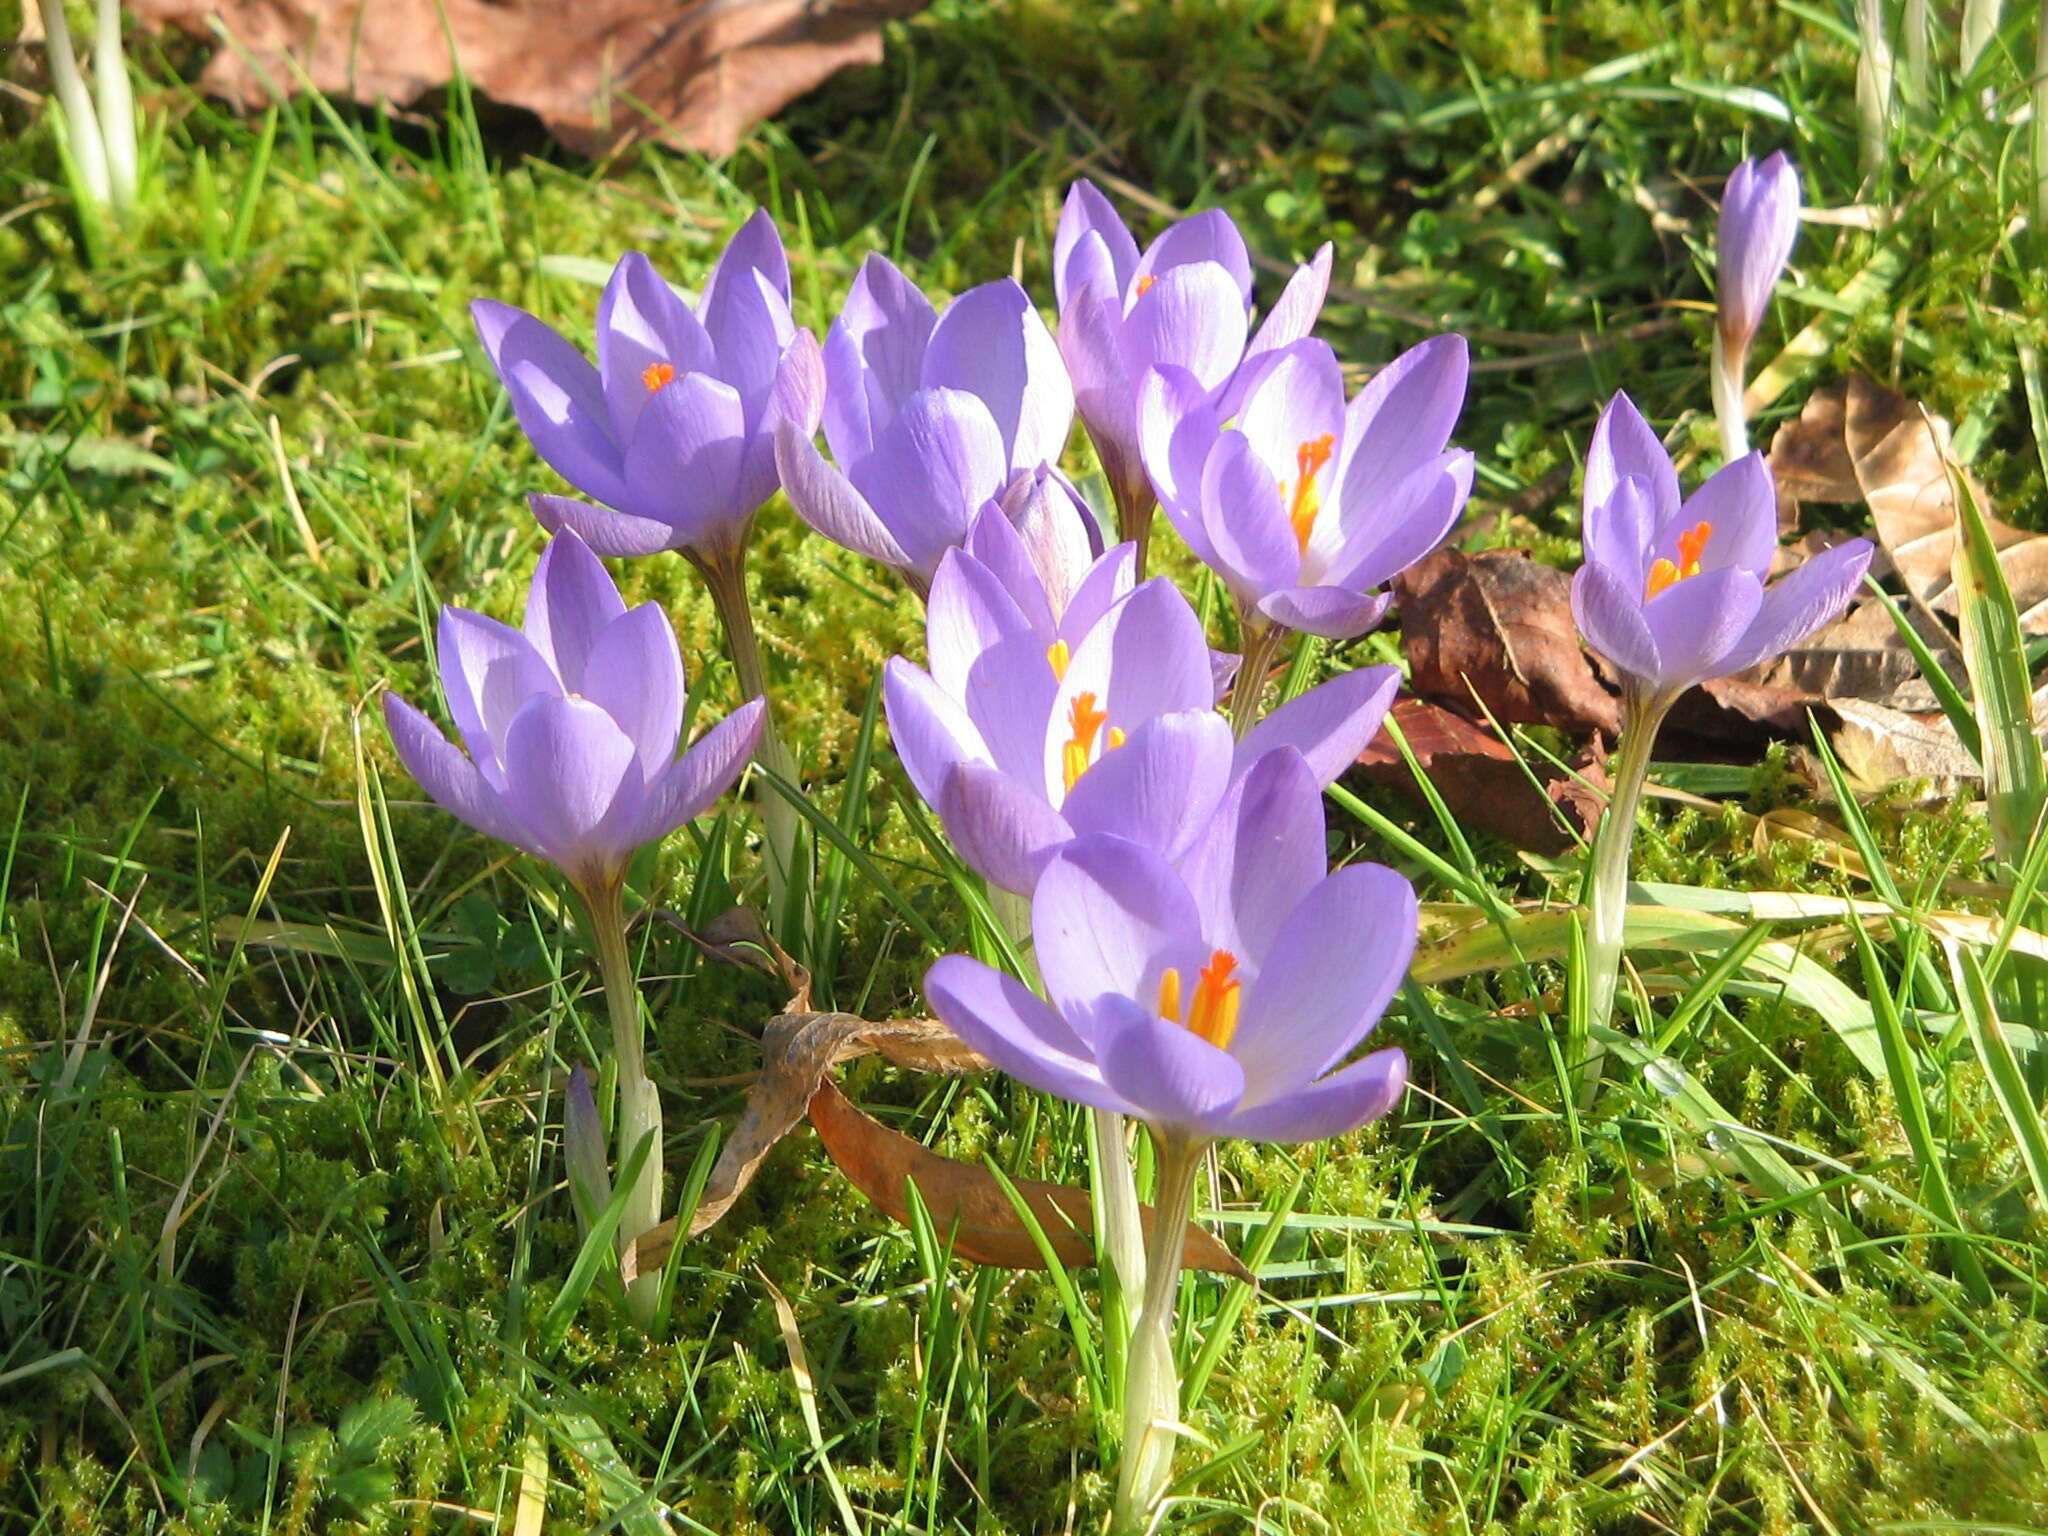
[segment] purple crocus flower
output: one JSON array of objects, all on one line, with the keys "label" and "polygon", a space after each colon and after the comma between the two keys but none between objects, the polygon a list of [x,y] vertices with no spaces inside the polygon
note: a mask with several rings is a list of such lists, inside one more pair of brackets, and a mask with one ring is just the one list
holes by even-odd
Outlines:
[{"label": "purple crocus flower", "polygon": [[1854,539],[1815,555],[1772,587],[1765,584],[1777,542],[1777,506],[1773,479],[1761,455],[1752,453],[1719,470],[1682,504],[1676,471],[1662,444],[1625,394],[1617,393],[1601,416],[1586,458],[1582,536],[1586,558],[1571,589],[1575,618],[1588,645],[1615,665],[1648,700],[1665,702],[1696,683],[1737,672],[1785,651],[1839,615],[1854,594],[1873,553],[1868,540]]},{"label": "purple crocus flower", "polygon": [[694,312],[640,252],[621,258],[597,308],[595,368],[569,341],[532,315],[496,300],[476,300],[471,311],[482,343],[536,452],[574,486],[602,507],[551,494],[533,497],[534,514],[551,532],[570,527],[601,555],[627,556],[680,548],[710,565],[732,564],[755,514],[776,488],[774,422],[787,414],[801,430],[814,430],[822,407],[816,372],[793,366],[805,359],[790,312],[788,263],[779,235],[766,211],[758,211],[734,237],[707,278]]},{"label": "purple crocus flower", "polygon": [[1781,150],[1761,161],[1744,160],[1730,175],[1725,186],[1718,229],[1717,270],[1718,322],[1725,346],[1735,355],[1746,351],[1760,327],[1777,280],[1785,268],[1799,229],[1801,190],[1797,170]]},{"label": "purple crocus flower", "polygon": [[633,852],[701,814],[738,777],[754,750],[763,722],[764,701],[750,700],[676,757],[686,691],[674,629],[658,603],[627,609],[601,562],[573,531],[563,531],[544,550],[530,591],[523,631],[453,605],[442,609],[438,643],[443,689],[467,755],[403,697],[386,694],[385,716],[402,763],[436,802],[472,827],[555,863],[586,893],[614,891]]},{"label": "purple crocus flower", "polygon": [[818,532],[849,549],[899,569],[922,592],[944,553],[961,541],[974,514],[1023,475],[1057,463],[1071,426],[1074,396],[1054,340],[1021,286],[1007,279],[967,290],[939,317],[923,294],[886,257],[868,256],[817,360],[824,384],[823,427],[835,464],[826,463],[804,422],[792,416],[778,431],[775,449],[784,487],[797,511]]},{"label": "purple crocus flower", "polygon": [[1285,745],[1302,751],[1322,786],[1334,781],[1371,739],[1398,686],[1398,669],[1380,666],[1342,674],[1276,711],[1238,743],[1214,708],[1220,680],[1198,618],[1180,591],[1161,577],[1118,595],[1130,572],[1130,545],[1103,556],[1059,612],[1024,586],[1030,573],[1014,547],[1022,542],[985,514],[972,535],[989,560],[965,549],[948,552],[932,585],[927,632],[929,673],[898,656],[885,670],[885,703],[895,747],[918,791],[939,814],[961,857],[1000,888],[1028,895],[1050,853],[1079,834],[1108,831],[1178,856],[1251,762]]},{"label": "purple crocus flower", "polygon": [[1378,623],[1391,599],[1375,590],[1442,542],[1459,516],[1472,485],[1472,456],[1446,447],[1465,395],[1466,343],[1455,334],[1424,342],[1382,368],[1347,407],[1340,364],[1327,343],[1297,341],[1250,361],[1240,379],[1218,392],[1183,367],[1156,367],[1145,379],[1138,406],[1144,458],[1163,507],[1197,556],[1222,576],[1249,621],[1334,638],[1352,638]]},{"label": "purple crocus flower", "polygon": [[1326,243],[1295,275],[1247,348],[1252,287],[1251,263],[1241,233],[1223,210],[1208,210],[1173,224],[1142,252],[1112,204],[1092,183],[1079,179],[1070,188],[1055,237],[1054,280],[1060,310],[1059,347],[1073,378],[1077,405],[1124,518],[1141,518],[1153,495],[1142,461],[1136,403],[1140,384],[1153,366],[1184,368],[1206,391],[1222,387],[1244,359],[1307,337],[1321,309],[1329,281],[1333,247]]},{"label": "purple crocus flower", "polygon": [[1080,837],[1052,855],[1032,897],[1032,931],[1047,1001],[1008,976],[964,955],[941,959],[926,977],[926,994],[936,1014],[965,1041],[1026,1084],[1091,1107],[1141,1118],[1168,1137],[1191,1143],[1224,1136],[1293,1143],[1345,1133],[1393,1108],[1406,1085],[1406,1059],[1398,1048],[1380,1050],[1348,1066],[1337,1066],[1374,1026],[1406,973],[1416,940],[1418,905],[1408,881],[1380,865],[1353,865],[1326,875],[1323,819],[1315,776],[1297,753],[1269,754],[1238,782],[1177,867],[1154,849],[1101,833]]}]

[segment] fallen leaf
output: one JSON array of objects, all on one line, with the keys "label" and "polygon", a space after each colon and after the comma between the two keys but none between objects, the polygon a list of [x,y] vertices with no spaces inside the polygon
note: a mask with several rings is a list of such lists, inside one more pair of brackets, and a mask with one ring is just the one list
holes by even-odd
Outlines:
[{"label": "fallen leaf", "polygon": [[1620,702],[1600,681],[1580,644],[1570,605],[1570,575],[1532,560],[1525,549],[1496,550],[1468,556],[1457,549],[1441,549],[1395,580],[1404,651],[1411,668],[1410,686],[1418,696],[1463,707],[1475,698],[1502,724],[1535,724],[1616,732],[1621,724]]},{"label": "fallen leaf", "polygon": [[[1438,704],[1422,699],[1400,698],[1389,711],[1389,721],[1398,728],[1424,773],[1459,822],[1491,832],[1513,847],[1547,855],[1558,855],[1573,846],[1573,838],[1558,821],[1553,801],[1516,760],[1512,750],[1490,730]],[[1414,779],[1385,726],[1358,760],[1368,779],[1409,793],[1418,793]]]},{"label": "fallen leaf", "polygon": [[152,28],[170,25],[211,42],[215,17],[235,41],[218,48],[200,77],[204,88],[248,110],[307,87],[372,104],[410,105],[454,78],[450,44],[468,83],[494,100],[535,112],[557,139],[580,153],[602,155],[647,139],[716,156],[730,155],[748,128],[843,68],[882,62],[882,23],[920,11],[929,0],[577,0],[573,5],[537,0],[130,0],[129,8]]},{"label": "fallen leaf", "polygon": [[1840,723],[1830,734],[1830,743],[1852,787],[1860,793],[1878,793],[1903,780],[1926,780],[1932,798],[1951,798],[1965,782],[1981,778],[1980,770],[1944,714],[1911,714],[1861,700],[1845,698],[1829,702]]},{"label": "fallen leaf", "polygon": [[[935,1229],[956,1255],[978,1262],[1018,1269],[1043,1269],[1045,1259],[1000,1184],[986,1168],[941,1156],[915,1140],[882,1125],[855,1108],[828,1078],[820,1085],[809,1106],[810,1118],[830,1156],[850,1182],[887,1214],[902,1223],[909,1217],[908,1186],[914,1182]],[[1084,1189],[1016,1179],[1011,1184],[1042,1229],[1048,1244],[1064,1266],[1079,1267],[1094,1263],[1093,1221],[1090,1197]],[[1184,1266],[1252,1281],[1251,1272],[1214,1237],[1190,1221],[1186,1226],[1181,1249]],[[1140,1206],[1140,1218],[1148,1239],[1156,1216],[1153,1206]]]},{"label": "fallen leaf", "polygon": [[[1902,643],[1887,608],[1872,598],[1852,606],[1845,615],[1790,652],[1743,675],[1746,681],[1823,700],[1858,699],[1912,714],[1938,709],[1938,697],[1926,681],[1913,654]],[[1934,617],[1916,606],[1906,610],[1908,619],[1947,671],[1960,680],[1963,665],[1952,634]]]},{"label": "fallen leaf", "polygon": [[[770,1150],[804,1117],[808,1103],[835,1065],[869,1054],[881,1054],[898,1066],[929,1072],[960,1073],[989,1070],[992,1064],[960,1042],[944,1024],[926,1018],[873,1022],[852,1014],[815,1012],[793,1006],[806,1000],[801,996],[763,1030],[763,1063],[739,1121],[719,1152],[685,1236],[694,1238],[723,1218],[750,1183]],[[644,1232],[620,1260],[623,1280],[661,1268],[675,1240],[677,1224],[673,1217]]]}]

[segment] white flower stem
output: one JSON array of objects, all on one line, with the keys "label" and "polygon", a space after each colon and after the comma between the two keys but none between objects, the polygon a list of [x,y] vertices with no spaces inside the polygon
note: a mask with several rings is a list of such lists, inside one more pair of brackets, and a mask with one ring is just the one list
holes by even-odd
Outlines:
[{"label": "white flower stem", "polygon": [[99,125],[102,137],[111,203],[119,211],[134,206],[138,183],[138,153],[133,94],[122,45],[122,24],[119,0],[98,0],[94,53]]},{"label": "white flower stem", "polygon": [[[616,1246],[622,1257],[641,1234],[655,1226],[660,1218],[663,1167],[662,1115],[658,1092],[646,1075],[639,993],[628,951],[620,887],[615,880],[604,890],[583,890],[607,1001],[618,1081],[614,1145],[616,1166],[621,1170],[643,1140],[652,1138],[626,1201],[616,1233]],[[639,1275],[625,1288],[628,1311],[642,1328],[651,1328],[661,1277],[659,1272]]]},{"label": "white flower stem", "polygon": [[1112,1528],[1116,1536],[1135,1536],[1147,1530],[1158,1503],[1170,1481],[1174,1449],[1180,1421],[1179,1384],[1173,1354],[1173,1328],[1182,1263],[1183,1233],[1205,1143],[1156,1131],[1158,1184],[1149,1244],[1143,1304],[1131,1339],[1124,1391],[1119,1474]]},{"label": "white flower stem", "polygon": [[1726,333],[1718,327],[1714,333],[1710,371],[1711,392],[1725,462],[1732,463],[1749,452],[1744,393],[1748,346],[1730,347]]},{"label": "white flower stem", "polygon": [[[1659,725],[1672,702],[1670,697],[1654,698],[1632,687],[1627,700],[1623,729],[1614,762],[1609,800],[1594,837],[1582,899],[1587,911],[1585,935],[1589,1034],[1595,1036],[1610,1025],[1623,954],[1629,865],[1637,815]],[[1589,1097],[1598,1086],[1602,1050],[1595,1039],[1589,1039],[1582,1069],[1582,1095]]]},{"label": "white flower stem", "polygon": [[78,65],[61,0],[40,0],[49,70],[64,120],[66,145],[84,196],[104,206],[112,200],[107,158],[94,104]]}]

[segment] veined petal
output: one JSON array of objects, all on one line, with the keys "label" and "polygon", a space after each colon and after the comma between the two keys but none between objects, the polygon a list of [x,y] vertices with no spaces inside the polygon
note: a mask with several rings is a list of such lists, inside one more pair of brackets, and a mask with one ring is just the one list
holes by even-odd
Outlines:
[{"label": "veined petal", "polygon": [[536,318],[512,306],[489,300],[476,300],[470,308],[483,348],[505,386],[521,427],[541,457],[581,492],[609,505],[619,505],[625,498],[620,451],[609,425],[609,410],[597,370],[570,343]]},{"label": "veined petal", "polygon": [[1343,505],[1383,495],[1417,468],[1441,456],[1465,402],[1469,366],[1466,339],[1452,334],[1432,338],[1400,355],[1374,375],[1346,409],[1340,479]]},{"label": "veined petal", "polygon": [[1072,652],[1050,711],[1044,746],[1044,767],[1048,798],[1058,805],[1066,793],[1065,747],[1071,733],[1064,729],[1087,693],[1104,718],[1089,751],[1090,761],[1099,760],[1112,728],[1127,733],[1154,716],[1213,705],[1213,688],[1208,649],[1198,618],[1184,597],[1163,577],[1142,584],[1112,609]]},{"label": "veined petal", "polygon": [[1136,583],[1136,552],[1134,543],[1122,543],[1111,548],[1090,566],[1065,609],[1057,618],[1059,636],[1068,640],[1070,647],[1078,643],[1117,602],[1134,590]]},{"label": "veined petal", "polygon": [[[997,502],[986,503],[971,521],[961,552],[981,564],[1006,595],[1025,625],[1049,647],[1055,634],[1053,611],[1042,577],[1021,534]],[[950,551],[941,561],[927,601],[928,651],[937,675],[937,653],[929,634],[939,596],[941,583],[947,581],[947,569],[954,557]]]},{"label": "veined petal", "polygon": [[658,840],[702,814],[735,783],[757,749],[767,719],[764,699],[750,700],[698,738],[686,751],[649,778],[645,793],[619,839],[629,849]]},{"label": "veined petal", "polygon": [[[1669,559],[1678,556],[1677,531],[1705,522],[1712,530],[1697,561],[1702,572],[1733,568],[1746,569],[1760,579],[1767,577],[1778,544],[1776,482],[1761,453],[1751,453],[1729,464],[1709,478],[1685,502],[1673,526],[1666,529],[1655,554]],[[1671,548],[1660,547],[1667,540]]]},{"label": "veined petal", "polygon": [[1007,471],[1057,461],[1065,445],[1074,413],[1073,391],[1055,341],[1022,287],[1010,278],[971,288],[954,300],[933,329],[924,359],[922,381],[926,387],[964,391],[980,398],[1001,434]]},{"label": "veined petal", "polygon": [[572,530],[596,554],[607,557],[634,557],[657,553],[679,547],[677,531],[666,522],[608,508],[573,498],[539,493],[529,493],[529,507],[539,524],[553,535]]},{"label": "veined petal", "polygon": [[776,460],[779,477],[792,506],[806,523],[823,536],[849,550],[894,567],[909,568],[912,559],[846,476],[825,461],[806,432],[787,420],[776,427]]},{"label": "veined petal", "polygon": [[1280,747],[1292,747],[1301,753],[1319,788],[1327,788],[1359,758],[1379,730],[1386,712],[1397,695],[1401,679],[1398,666],[1380,665],[1340,674],[1314,687],[1266,716],[1236,746],[1235,771],[1240,774]]},{"label": "veined petal", "polygon": [[1184,884],[1163,855],[1111,835],[1095,834],[1072,841],[1056,852],[1041,873],[1032,901],[1034,943],[1047,994],[1057,1009],[1084,1039],[1091,1039],[1103,998],[1152,999],[1167,966],[1179,967],[1191,979],[1208,959],[1197,910]]},{"label": "veined petal", "polygon": [[1071,1101],[1115,1112],[1130,1113],[1134,1106],[1106,1086],[1087,1046],[1056,1013],[1017,981],[965,955],[953,955],[939,960],[926,975],[925,992],[934,1012],[962,1040],[1021,1082]]},{"label": "veined petal", "polygon": [[1122,330],[1123,374],[1128,379],[1141,378],[1152,365],[1170,365],[1187,369],[1207,389],[1215,389],[1229,377],[1243,355],[1248,327],[1244,299],[1232,274],[1217,262],[1205,261],[1174,266],[1131,302]]},{"label": "veined petal", "polygon": [[1029,897],[1048,857],[1073,837],[1072,827],[1033,789],[1000,770],[978,762],[956,762],[946,771],[935,807],[955,849],[964,861],[1000,889]]},{"label": "veined petal", "polygon": [[561,692],[563,687],[548,662],[519,630],[471,611],[445,605],[436,632],[442,683],[449,710],[472,757],[492,785],[502,784],[500,768],[505,733],[518,710],[534,695]]},{"label": "veined petal", "polygon": [[1348,497],[1318,524],[1303,563],[1303,583],[1365,591],[1385,584],[1439,547],[1457,524],[1470,495],[1475,461],[1468,451],[1454,450],[1417,466],[1407,476],[1379,488],[1367,502],[1355,503]]},{"label": "veined petal", "polygon": [[1855,539],[1816,554],[1764,592],[1757,614],[1746,632],[1720,664],[1728,672],[1739,671],[1787,651],[1838,617],[1856,594],[1874,552],[1868,540]]},{"label": "veined petal", "polygon": [[1091,182],[1078,178],[1069,188],[1055,237],[1054,272],[1057,303],[1064,309],[1076,284],[1076,249],[1092,236],[1099,245],[1117,294],[1121,295],[1136,274],[1139,253],[1134,238],[1112,204]]},{"label": "veined petal", "polygon": [[653,392],[649,385],[650,369],[666,369],[672,378],[710,370],[717,360],[713,343],[694,313],[642,252],[629,252],[620,258],[599,302],[596,318],[598,366],[614,432],[623,445]]},{"label": "veined petal", "polygon": [[1147,276],[1163,277],[1168,271],[1185,264],[1212,262],[1219,264],[1233,280],[1243,305],[1249,306],[1252,294],[1251,262],[1242,235],[1226,212],[1212,208],[1176,222],[1153,241],[1140,258],[1133,278],[1136,282]]},{"label": "veined petal", "polygon": [[1149,371],[1140,384],[1138,400],[1138,436],[1145,469],[1167,515],[1199,559],[1209,564],[1213,552],[1202,517],[1202,497],[1207,461],[1221,437],[1221,423],[1199,381],[1184,369],[1170,367]]},{"label": "veined petal", "polygon": [[1204,933],[1213,944],[1234,954],[1254,975],[1270,951],[1284,919],[1325,876],[1328,860],[1320,784],[1299,752],[1283,746],[1255,760],[1235,782],[1215,813],[1209,817],[1177,866],[1200,913]]},{"label": "veined petal", "polygon": [[625,604],[609,574],[589,547],[572,531],[552,539],[537,563],[525,610],[525,638],[535,651],[551,665],[563,691],[574,692],[583,688],[585,661],[600,633],[626,612]]},{"label": "veined petal", "polygon": [[1343,588],[1324,586],[1283,587],[1256,599],[1255,610],[1263,619],[1287,629],[1333,639],[1349,639],[1368,632],[1379,623],[1391,605],[1391,595],[1362,594]]},{"label": "veined petal", "polygon": [[1220,435],[1205,467],[1200,496],[1202,523],[1209,548],[1209,562],[1241,602],[1254,606],[1267,593],[1294,588],[1301,574],[1301,551],[1273,465],[1261,456],[1246,433],[1233,431]]},{"label": "veined petal", "polygon": [[605,710],[634,745],[644,781],[650,783],[673,762],[681,728],[685,696],[683,668],[674,630],[666,612],[656,603],[643,603],[605,626],[590,648],[579,692]]},{"label": "veined petal", "polygon": [[1333,264],[1333,245],[1325,241],[1309,262],[1298,267],[1272,308],[1266,315],[1246,349],[1247,356],[1258,355],[1309,337],[1326,298]]},{"label": "veined petal", "polygon": [[765,208],[757,208],[726,245],[704,282],[700,302],[708,310],[724,286],[739,272],[750,270],[761,275],[769,288],[787,304],[791,291],[790,276],[786,250],[774,221]]},{"label": "veined petal", "polygon": [[763,210],[750,219],[731,243],[705,286],[698,314],[717,352],[717,374],[758,410],[773,388],[777,366],[795,331],[789,305],[786,257],[772,222]]},{"label": "veined petal", "polygon": [[[961,547],[948,550],[940,561],[927,597],[927,661],[932,678],[948,693],[964,701],[970,668],[977,657],[1002,640],[1022,634],[1034,640],[1051,625],[1049,612],[1044,627],[1034,623],[1014,592],[993,567]],[[999,522],[1014,543],[1016,536],[998,510],[985,509],[976,523]],[[1000,537],[983,528],[984,544],[994,543],[1001,554]],[[1027,598],[1036,579],[1026,560],[1025,569],[1033,578],[1024,588]]]},{"label": "veined petal", "polygon": [[874,252],[865,259],[840,314],[828,331],[822,355],[827,381],[822,419],[828,445],[841,463],[853,463],[869,454],[904,402],[921,387],[922,361],[937,316],[928,299],[892,262]]},{"label": "veined petal", "polygon": [[1349,1066],[1301,1089],[1252,1107],[1241,1107],[1220,1125],[1218,1134],[1260,1141],[1287,1143],[1318,1141],[1345,1134],[1391,1111],[1400,1101],[1407,1084],[1407,1061],[1404,1053],[1397,1047],[1376,1052]]},{"label": "veined petal", "polygon": [[972,515],[997,494],[1008,477],[1001,436],[982,399],[964,391],[937,388],[920,390],[905,402],[870,456],[851,468],[851,481],[908,557],[907,564],[928,581],[945,551],[962,541]]},{"label": "veined petal", "polygon": [[632,850],[621,834],[641,802],[634,746],[600,705],[584,700],[544,695],[529,699],[513,719],[505,734],[506,803],[530,832],[538,848],[575,880],[586,882],[606,877]]},{"label": "veined petal", "polygon": [[751,517],[757,504],[741,505],[740,474],[746,443],[745,407],[737,390],[726,382],[700,373],[680,377],[656,391],[643,412],[626,450],[625,468],[633,511],[652,514],[672,523],[685,548],[711,544],[733,525]]},{"label": "veined petal", "polygon": [[1604,409],[1589,445],[1584,473],[1583,502],[1589,510],[1607,501],[1623,478],[1633,476],[1643,481],[1648,496],[1650,527],[1657,530],[1679,513],[1680,493],[1676,471],[1660,440],[1625,393],[1616,393]]},{"label": "veined petal", "polygon": [[[1264,359],[1259,380],[1243,397],[1238,428],[1276,479],[1292,490],[1296,482],[1300,446],[1323,438],[1334,451],[1346,431],[1343,377],[1336,355],[1327,343],[1311,339],[1292,344]],[[1324,501],[1336,501],[1340,482],[1333,450],[1318,471],[1316,483],[1324,489]]]},{"label": "veined petal", "polygon": [[1762,580],[1745,569],[1706,572],[1678,581],[1643,606],[1643,618],[1656,642],[1660,665],[1659,687],[1674,691],[1729,671],[1723,662],[1747,633],[1762,603]]},{"label": "veined petal", "polygon": [[1644,618],[1640,584],[1632,584],[1608,566],[1588,560],[1574,576],[1571,591],[1572,610],[1579,632],[1589,647],[1624,673],[1655,687],[1663,670],[1657,644]]},{"label": "veined petal", "polygon": [[1228,724],[1211,709],[1201,709],[1158,716],[1135,727],[1124,745],[1108,753],[1076,783],[1060,810],[1075,835],[1106,832],[1153,849],[1171,860],[1178,860],[1191,840],[1210,822],[1229,785],[1233,746]]},{"label": "veined petal", "polygon": [[422,713],[397,694],[386,693],[383,703],[384,716],[402,764],[436,804],[476,830],[529,851],[538,851],[528,833],[474,766]]},{"label": "veined petal", "polygon": [[939,687],[930,676],[901,657],[892,657],[884,669],[884,708],[896,752],[919,794],[935,809],[947,770],[959,762],[990,763],[987,749],[961,704]]},{"label": "veined petal", "polygon": [[1103,552],[1102,533],[1094,515],[1070,480],[1054,466],[1044,465],[1020,472],[999,498],[999,506],[1019,535],[1055,620],[1065,612],[1077,588]]},{"label": "veined petal", "polygon": [[1606,567],[1639,597],[1644,592],[1650,567],[1652,546],[1659,533],[1649,485],[1640,476],[1624,476],[1601,501],[1586,500],[1582,520],[1582,543],[1585,562]]},{"label": "veined petal", "polygon": [[1200,1135],[1212,1135],[1243,1097],[1244,1072],[1240,1061],[1178,1023],[1169,1022],[1124,998],[1103,1007],[1097,1025],[1096,1054],[1105,1083],[1135,1106],[1134,1114],[1150,1123]]}]

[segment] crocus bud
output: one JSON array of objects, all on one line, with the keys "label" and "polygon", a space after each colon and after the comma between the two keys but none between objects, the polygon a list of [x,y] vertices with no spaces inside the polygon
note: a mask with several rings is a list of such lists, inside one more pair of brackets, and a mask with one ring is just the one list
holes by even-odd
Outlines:
[{"label": "crocus bud", "polygon": [[1732,354],[1746,351],[1760,327],[1773,290],[1787,262],[1798,232],[1801,198],[1798,171],[1781,150],[1762,161],[1744,160],[1731,174],[1725,187],[1719,223],[1716,279],[1719,305],[1719,326],[1724,344]]}]

